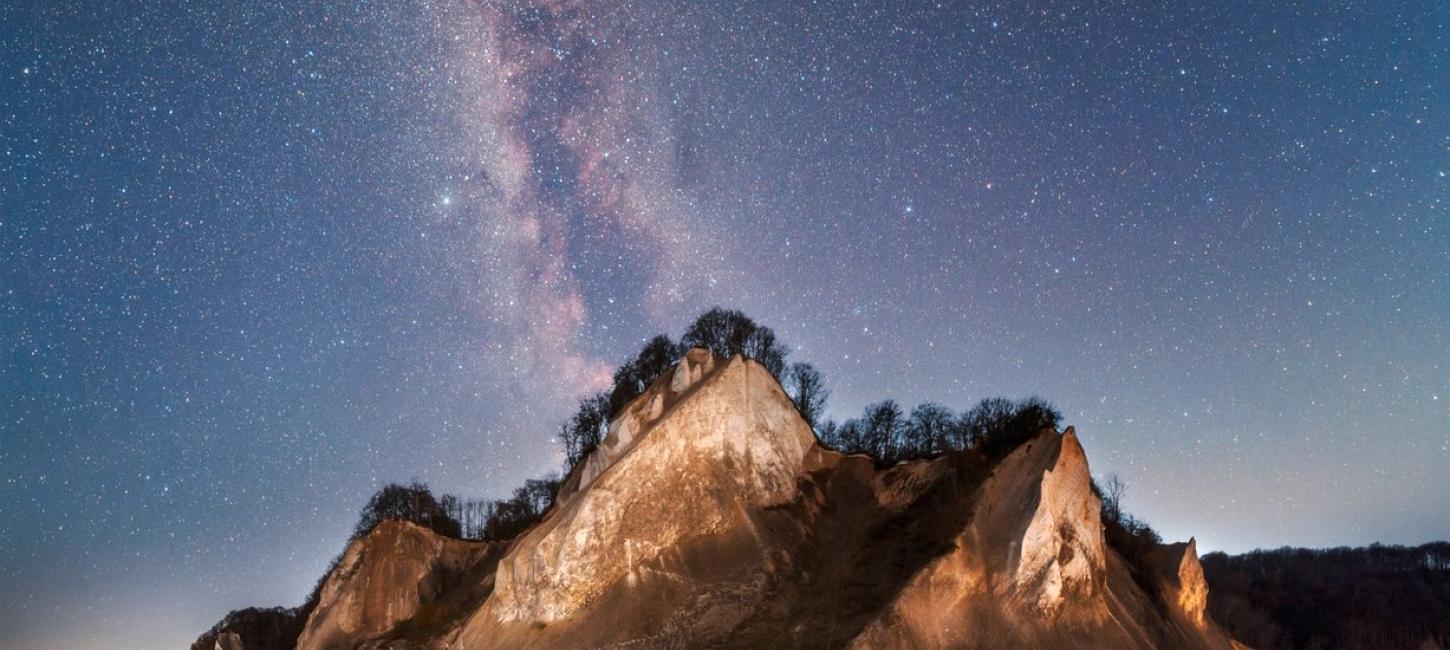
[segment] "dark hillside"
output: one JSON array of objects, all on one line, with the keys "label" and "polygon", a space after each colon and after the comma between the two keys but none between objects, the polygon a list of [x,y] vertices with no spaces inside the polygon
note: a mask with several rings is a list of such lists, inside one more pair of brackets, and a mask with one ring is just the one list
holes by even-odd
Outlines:
[{"label": "dark hillside", "polygon": [[1206,554],[1201,561],[1210,589],[1209,614],[1236,639],[1259,650],[1334,648],[1450,648],[1450,542],[1436,542],[1416,547],[1380,546],[1315,550],[1291,548],[1256,551],[1234,557],[1220,553]]}]

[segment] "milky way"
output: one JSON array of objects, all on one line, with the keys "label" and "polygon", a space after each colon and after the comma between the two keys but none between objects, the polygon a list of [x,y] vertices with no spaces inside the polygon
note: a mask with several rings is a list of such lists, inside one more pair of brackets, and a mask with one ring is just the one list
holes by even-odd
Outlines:
[{"label": "milky way", "polygon": [[560,3],[535,6],[493,5],[454,7],[438,25],[440,40],[448,42],[446,89],[439,101],[455,113],[456,127],[447,150],[461,170],[460,182],[439,200],[443,217],[461,236],[450,244],[452,261],[477,284],[467,291],[509,348],[484,350],[492,372],[521,377],[520,399],[546,402],[605,387],[613,365],[590,353],[582,342],[591,312],[610,302],[628,303],[614,312],[644,314],[651,322],[702,299],[711,267],[730,274],[723,245],[679,183],[673,118],[659,86],[658,55],[651,43],[662,19],[624,6]]},{"label": "milky way", "polygon": [[1433,1],[1356,2],[1324,8],[1208,2],[1139,7],[1053,3],[434,2],[193,3],[184,6],[0,5],[0,613],[0,646],[24,648],[181,647],[232,607],[298,603],[342,545],[365,498],[383,482],[417,478],[444,492],[493,497],[562,463],[553,432],[578,396],[607,384],[611,369],[654,333],[678,334],[694,315],[715,304],[743,308],[824,373],[837,419],[883,397],[962,408],[987,395],[1048,397],[1080,432],[1096,473],[1123,475],[1129,508],[1173,540],[1195,535],[1203,549],[1411,542],[1450,537],[1450,227],[1450,108],[1446,6]]}]

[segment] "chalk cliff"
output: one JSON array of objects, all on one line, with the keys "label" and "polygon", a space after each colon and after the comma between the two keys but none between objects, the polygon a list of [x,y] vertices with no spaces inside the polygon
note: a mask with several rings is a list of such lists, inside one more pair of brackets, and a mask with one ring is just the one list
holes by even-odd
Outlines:
[{"label": "chalk cliff", "polygon": [[[300,636],[298,648],[850,647],[867,648],[977,647],[1230,648],[1233,644],[1204,612],[1207,590],[1193,541],[1156,548],[1148,579],[1105,542],[1100,500],[1092,487],[1087,458],[1074,430],[1044,430],[997,461],[962,453],[878,467],[870,458],[823,449],[770,372],[744,357],[723,360],[697,348],[615,416],[605,441],[569,475],[546,519],[511,542],[490,544],[448,539],[411,524],[390,521],[352,544],[329,576]],[[217,647],[251,647],[248,639],[217,638]]]}]

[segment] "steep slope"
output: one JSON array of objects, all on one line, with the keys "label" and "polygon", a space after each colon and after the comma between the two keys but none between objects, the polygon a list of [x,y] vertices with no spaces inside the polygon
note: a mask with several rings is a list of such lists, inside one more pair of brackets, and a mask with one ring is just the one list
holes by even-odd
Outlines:
[{"label": "steep slope", "polygon": [[493,569],[501,553],[501,545],[449,539],[407,521],[386,521],[350,545],[322,587],[319,601],[296,644],[302,650],[319,650],[356,647],[374,639],[425,638],[480,605],[490,591]]},{"label": "steep slope", "polygon": [[[1022,646],[1071,648],[1231,647],[1231,641],[1207,621],[1187,626],[1171,612],[1179,601],[1164,601],[1136,585],[1126,565],[1104,541],[1098,497],[1093,493],[1086,456],[1072,427],[1060,435],[1047,429],[1002,460],[973,495],[969,523],[954,537],[950,551],[925,565],[853,644],[859,647],[983,647]],[[1187,584],[1193,572],[1174,573],[1174,585]],[[1178,545],[1181,562],[1190,564],[1182,545]],[[1195,587],[1203,589],[1200,571]]]},{"label": "steep slope", "polygon": [[1098,498],[1091,485],[1087,458],[1074,430],[1041,432],[994,463],[969,452],[878,467],[870,458],[823,449],[773,377],[759,364],[741,357],[725,360],[694,349],[615,418],[603,443],[566,480],[552,510],[540,524],[506,546],[447,540],[415,526],[390,522],[352,545],[323,588],[322,602],[308,621],[299,647],[555,648],[560,647],[845,647],[878,648],[1032,646],[1126,648],[1230,648],[1233,644],[1204,613],[1205,589],[1193,542],[1157,548],[1149,567],[1131,566],[1105,542]]},{"label": "steep slope", "polygon": [[[670,621],[684,637],[711,637],[731,629],[749,610],[741,605],[759,596],[777,558],[758,530],[757,512],[793,499],[804,456],[814,447],[814,437],[775,380],[760,365],[742,358],[715,360],[706,350],[694,350],[614,420],[608,437],[580,471],[577,489],[563,498],[548,518],[516,543],[499,565],[494,595],[458,636],[463,647],[479,647],[489,641],[515,647],[537,643],[602,644],[658,633],[662,621]],[[622,601],[641,605],[620,611]]]}]

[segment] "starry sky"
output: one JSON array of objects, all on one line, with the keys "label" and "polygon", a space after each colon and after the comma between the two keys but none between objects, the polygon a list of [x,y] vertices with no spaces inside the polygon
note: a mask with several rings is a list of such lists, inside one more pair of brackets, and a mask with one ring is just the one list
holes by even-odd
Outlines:
[{"label": "starry sky", "polygon": [[985,395],[1047,396],[1082,435],[1097,474],[1118,472],[1130,485],[1125,505],[1173,540],[1195,535],[1204,549],[1418,542],[1450,536],[1450,6],[1438,0],[1299,2],[527,2],[460,0],[139,3],[21,2],[0,4],[0,608],[0,648],[181,648],[233,607],[298,603],[342,545],[364,501],[382,482],[420,478],[436,490],[490,498],[561,464],[555,425],[652,333],[675,334],[710,305],[741,307],[824,373],[837,419],[883,397],[963,408]]}]

